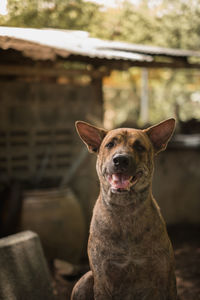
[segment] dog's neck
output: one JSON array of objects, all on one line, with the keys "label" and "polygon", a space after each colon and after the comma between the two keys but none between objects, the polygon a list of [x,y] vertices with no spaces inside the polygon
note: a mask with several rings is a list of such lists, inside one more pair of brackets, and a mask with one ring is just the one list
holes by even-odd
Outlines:
[{"label": "dog's neck", "polygon": [[128,192],[123,193],[113,193],[109,190],[105,189],[102,186],[100,190],[100,195],[99,197],[100,199],[107,209],[112,209],[123,210],[127,208],[127,209],[131,211],[136,210],[146,202],[150,202],[148,200],[152,198],[151,189],[151,184],[148,185],[141,190],[137,191],[132,190]]}]

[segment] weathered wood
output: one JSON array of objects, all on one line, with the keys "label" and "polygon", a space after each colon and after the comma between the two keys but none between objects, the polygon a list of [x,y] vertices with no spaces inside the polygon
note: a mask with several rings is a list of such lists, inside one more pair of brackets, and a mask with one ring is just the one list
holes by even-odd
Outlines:
[{"label": "weathered wood", "polygon": [[35,233],[30,231],[26,231],[1,239],[0,240],[0,264],[1,268],[0,275],[0,299],[27,299],[31,300],[46,299],[51,300],[55,299],[53,293],[49,272],[43,252],[38,235]]},{"label": "weathered wood", "polygon": [[148,72],[147,68],[143,68],[142,70],[141,79],[141,93],[140,110],[140,120],[142,123],[143,124],[147,124],[147,123],[149,120],[149,107],[148,90]]},{"label": "weathered wood", "polygon": [[80,153],[82,145],[76,144],[77,135],[75,133],[74,122],[79,119],[86,119],[86,115],[90,115],[100,120],[102,113],[102,99],[99,88],[101,82],[97,82],[101,79],[97,79],[89,85],[85,86],[71,85],[61,85],[49,83],[36,83],[12,82],[12,89],[10,82],[3,82],[0,86],[0,102],[1,106],[0,115],[0,165],[1,177],[0,181],[5,181],[11,178],[17,178],[20,180],[28,180],[36,184],[40,184],[45,178],[61,178],[69,175],[68,173],[76,161]]},{"label": "weathered wood", "polygon": [[80,75],[82,76],[87,75],[93,78],[100,78],[109,74],[108,71],[93,70],[75,69],[70,69],[70,70],[63,68],[50,67],[36,66],[15,65],[6,65],[2,64],[4,65],[0,65],[0,75],[6,76],[6,75],[27,76],[42,76],[55,77],[64,76],[68,77]]},{"label": "weathered wood", "polygon": [[[182,69],[200,69],[200,63],[196,62],[197,63],[191,63],[186,59],[188,58],[180,58],[178,57],[173,59],[169,58],[170,59],[166,60],[166,57],[159,57],[159,61],[158,61],[156,56],[156,59],[152,61],[133,61],[117,60],[113,59],[111,60],[107,60],[103,58],[101,59],[97,58],[93,58],[92,63],[96,68],[101,67],[99,66],[104,66],[109,70],[126,70],[131,67],[136,67],[155,68],[161,68]],[[91,61],[88,57],[80,56],[75,56],[71,55],[70,57],[70,61],[77,61],[87,63],[91,62]]]}]

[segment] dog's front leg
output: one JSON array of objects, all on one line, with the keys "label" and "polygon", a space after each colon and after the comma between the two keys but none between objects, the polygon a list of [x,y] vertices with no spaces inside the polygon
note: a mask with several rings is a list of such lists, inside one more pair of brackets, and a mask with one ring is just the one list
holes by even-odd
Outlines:
[{"label": "dog's front leg", "polygon": [[94,294],[93,290],[94,280],[93,276],[92,271],[90,271],[88,272],[80,278],[80,279],[76,284],[73,289],[71,297],[71,300],[94,300]]}]

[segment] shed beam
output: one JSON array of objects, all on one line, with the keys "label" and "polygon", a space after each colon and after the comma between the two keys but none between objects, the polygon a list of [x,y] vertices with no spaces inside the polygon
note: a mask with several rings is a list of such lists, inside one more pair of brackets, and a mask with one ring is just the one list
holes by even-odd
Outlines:
[{"label": "shed beam", "polygon": [[55,77],[64,76],[68,77],[70,76],[87,75],[94,78],[100,78],[104,76],[108,76],[109,74],[108,70],[102,71],[101,71],[97,69],[92,70],[74,69],[66,70],[68,69],[52,67],[51,68],[39,66],[28,66],[10,65],[6,65],[2,64],[4,65],[0,65],[0,76],[14,76],[12,75],[19,76],[42,76]]}]

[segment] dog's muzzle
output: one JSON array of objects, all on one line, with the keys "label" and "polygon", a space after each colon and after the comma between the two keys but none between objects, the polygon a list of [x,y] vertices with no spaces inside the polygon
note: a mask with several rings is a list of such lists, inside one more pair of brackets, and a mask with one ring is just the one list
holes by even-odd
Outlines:
[{"label": "dog's muzzle", "polygon": [[136,173],[136,165],[132,156],[128,154],[115,154],[112,159],[112,160],[108,169],[108,174],[107,179],[110,184],[112,192],[115,193],[130,191],[131,187],[133,187],[141,176],[141,172]]}]

